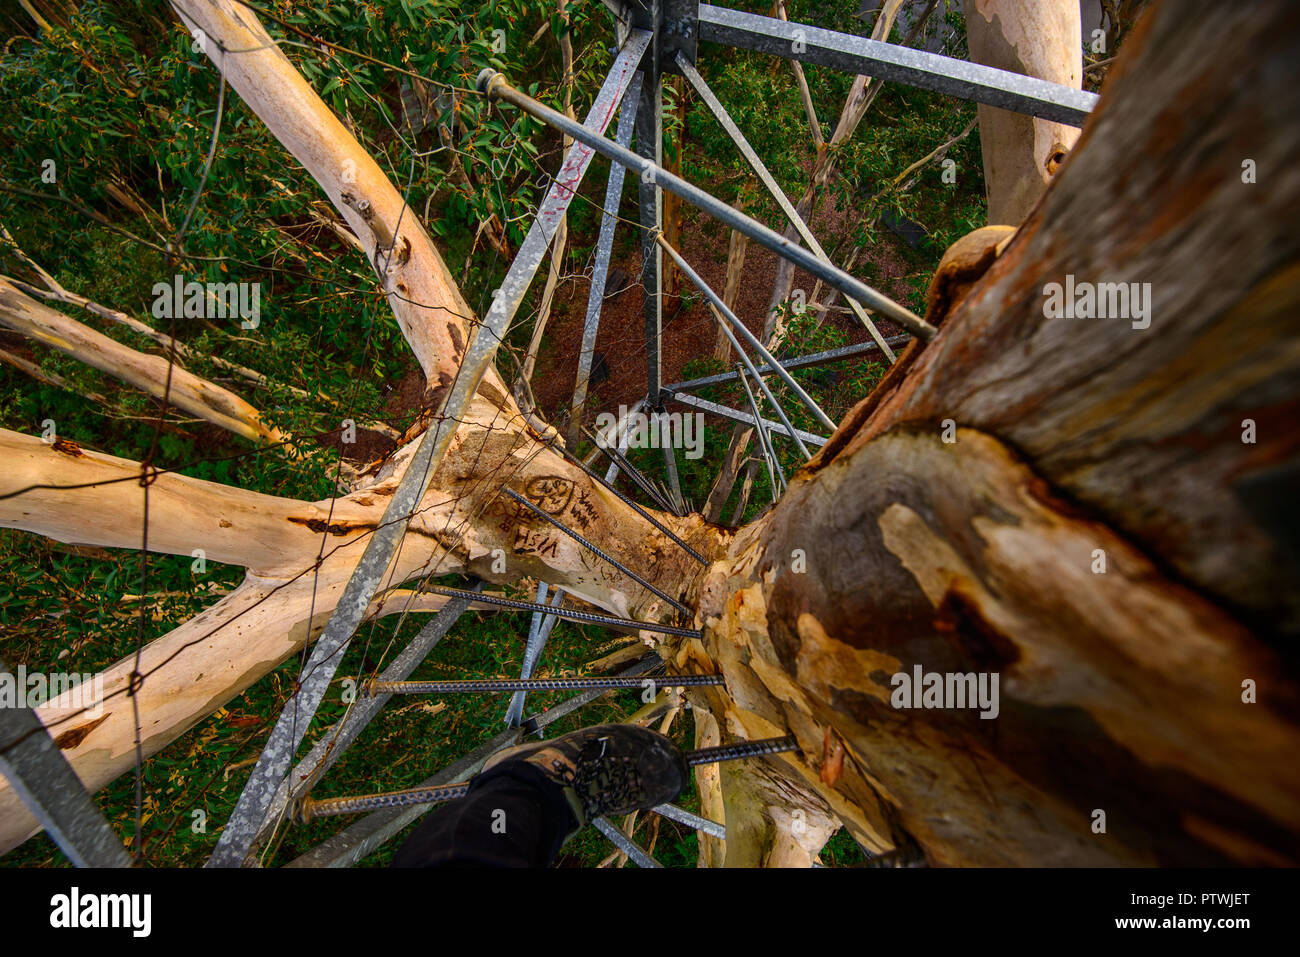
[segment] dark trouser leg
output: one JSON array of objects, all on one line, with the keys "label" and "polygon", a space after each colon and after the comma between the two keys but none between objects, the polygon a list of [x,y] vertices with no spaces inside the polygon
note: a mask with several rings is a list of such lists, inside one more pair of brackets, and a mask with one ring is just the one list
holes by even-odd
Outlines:
[{"label": "dark trouser leg", "polygon": [[399,849],[393,860],[392,867],[544,867],[549,865],[576,824],[562,789],[539,769],[525,761],[507,761],[473,779],[468,796],[435,809]]}]

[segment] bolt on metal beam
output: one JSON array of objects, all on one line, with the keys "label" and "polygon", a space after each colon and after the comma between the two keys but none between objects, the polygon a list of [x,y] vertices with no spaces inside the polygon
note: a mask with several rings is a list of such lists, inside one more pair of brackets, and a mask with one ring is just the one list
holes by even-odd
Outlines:
[{"label": "bolt on metal beam", "polygon": [[[775,200],[810,250],[823,262],[831,264],[830,258],[780,186],[747,140],[742,132],[694,66],[678,52],[677,66],[729,136],[752,170]],[[892,364],[897,357],[858,301],[851,299],[846,300],[873,339]]]},{"label": "bolt on metal beam", "polygon": [[1082,126],[1098,100],[1095,94],[1015,73],[931,53],[820,28],[701,3],[698,18],[699,39],[734,47],[758,51],[926,89],[1072,126]]},{"label": "bolt on metal beam", "polygon": [[[697,408],[703,411],[754,427],[758,425],[753,416],[730,407],[699,398],[689,393],[669,392],[670,399]],[[822,446],[826,444],[827,438],[800,430],[787,431],[785,424],[762,418],[761,422],[770,434],[776,434],[793,439],[797,438],[800,445],[804,443]]]},{"label": "bolt on metal beam", "polygon": [[481,72],[478,79],[478,89],[490,98],[501,99],[633,170],[636,174],[681,197],[731,228],[735,229],[837,289],[846,296],[889,319],[926,341],[938,331],[910,310],[840,269],[822,261],[809,251],[792,243],[779,234],[658,165],[588,130],[553,109],[512,87],[500,73],[489,68]]},{"label": "bolt on metal beam", "polygon": [[689,608],[619,562],[607,553],[524,497],[519,495],[504,485],[501,490],[513,500],[523,506],[614,567],[652,593],[688,616],[694,614]]}]

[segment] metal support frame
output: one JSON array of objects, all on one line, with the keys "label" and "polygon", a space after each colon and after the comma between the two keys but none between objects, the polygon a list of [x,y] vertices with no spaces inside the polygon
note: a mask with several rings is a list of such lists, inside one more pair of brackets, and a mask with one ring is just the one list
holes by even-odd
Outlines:
[{"label": "metal support frame", "polygon": [[866,38],[702,3],[698,12],[698,31],[702,40],[776,55],[909,85],[1069,125],[1081,127],[1099,99],[1095,94],[999,69]]},{"label": "metal support frame", "polygon": [[[787,371],[824,365],[842,360],[866,355],[879,349],[873,341],[845,346],[799,357],[779,360],[779,365]],[[737,380],[739,374],[735,371],[664,385],[664,391],[678,398],[682,392],[692,392],[705,387],[722,384]],[[903,346],[912,339],[909,335],[890,337],[886,342],[892,347]],[[757,367],[758,373],[765,376],[776,372],[771,365],[766,363]]]},{"label": "metal support frame", "polygon": [[[410,823],[431,809],[433,805],[424,804],[404,807],[394,807],[372,813],[288,863],[287,867],[324,868],[347,867],[357,863],[402,831]],[[490,739],[481,746],[421,783],[421,787],[435,787],[461,781],[478,773],[486,761],[495,753],[518,742],[522,735],[520,729],[508,729]]]},{"label": "metal support frame", "polygon": [[[763,425],[757,402],[744,374],[744,367],[742,363],[737,363],[738,370],[741,374],[740,382],[757,425],[756,429],[767,465],[771,490],[774,504],[786,487],[785,477],[765,426]],[[778,475],[780,480],[778,487]]]},{"label": "metal support frame", "polygon": [[661,418],[659,431],[661,451],[664,458],[668,489],[674,513],[679,517],[685,516],[686,509],[681,490],[677,467],[676,453],[671,441],[666,443],[662,440],[666,430],[667,413],[662,411],[654,413]]},{"label": "metal support frame", "polygon": [[[32,709],[20,706],[0,707],[0,774],[7,778],[17,795],[75,867],[131,867],[131,858],[121,840],[114,831],[46,728]],[[4,663],[0,661],[0,675],[7,675],[20,696],[26,693]]]},{"label": "metal support frame", "polygon": [[367,687],[367,693],[376,695],[407,694],[433,695],[456,694],[509,693],[519,690],[531,691],[600,690],[651,688],[719,687],[726,686],[722,675],[670,674],[657,679],[619,676],[609,677],[580,677],[509,679],[471,679],[383,682],[372,682]]},{"label": "metal support frame", "polygon": [[[263,825],[250,846],[249,858],[267,838],[271,829],[294,797],[310,789],[337,761],[388,702],[389,695],[362,698],[355,701],[339,722],[317,740],[307,755],[301,759],[287,778],[281,781],[267,809]],[[428,621],[382,673],[379,680],[393,682],[406,679],[438,644],[471,604],[466,597],[454,597]],[[477,582],[470,591],[477,592],[483,585]]]},{"label": "metal support frame", "polygon": [[[598,238],[578,365],[578,372],[571,404],[570,434],[576,437],[580,428],[587,394],[599,323],[604,300],[613,243],[624,183],[625,169],[621,164],[611,162]],[[625,148],[630,146],[639,105],[641,85],[645,76],[639,71],[634,74],[620,110],[616,141]]]},{"label": "metal support frame", "polygon": [[[751,415],[727,406],[701,399],[688,393],[669,393],[669,397],[673,400],[728,419],[756,428],[758,424]],[[787,427],[781,423],[762,418],[761,423],[771,434],[778,434],[801,443],[822,446],[827,442],[827,438],[800,430],[787,431]]]},{"label": "metal support frame", "polygon": [[[835,427],[790,376],[788,371],[847,356],[855,346],[780,364],[719,301],[728,322],[746,337],[767,363],[760,372],[731,338],[744,362],[737,372],[665,387],[662,382],[662,254],[666,250],[711,300],[717,299],[662,238],[662,189],[667,189],[839,290],[865,323],[881,352],[892,359],[893,340],[883,340],[860,307],[875,310],[926,341],[937,331],[912,312],[835,267],[693,65],[699,38],[847,70],[1068,124],[1081,125],[1098,100],[1095,95],[1013,73],[823,29],[686,0],[604,0],[619,20],[620,53],[583,125],[516,91],[492,70],[480,74],[480,88],[569,134],[575,141],[469,349],[433,428],[423,435],[386,510],[304,668],[298,689],[283,710],[208,865],[241,864],[252,842],[263,833],[269,808],[285,806],[292,784],[316,776],[336,758],[383,703],[348,713],[321,755],[314,749],[289,775],[289,765],[431,479],[446,452],[455,427],[495,353],[595,152],[614,160],[606,202],[611,240],[624,166],[638,173],[646,308],[648,408],[659,414],[667,397],[757,427],[769,462],[785,483],[768,432],[787,435],[807,454],[803,440],[824,445],[825,439],[794,429],[766,386],[762,374],[779,374],[824,424]],[[699,92],[812,251],[805,250],[662,168],[661,73],[682,72]],[[38,719],[23,708],[0,714],[0,740],[13,739],[0,755],[0,768],[74,863],[127,863],[126,852],[67,763]],[[673,634],[698,635],[697,631],[574,611],[559,613],[546,604],[499,599],[488,603],[535,611],[529,648],[557,618]],[[432,787],[478,769],[493,750],[560,717],[553,713],[508,730],[425,783]],[[456,610],[431,640],[424,629],[383,676],[408,672],[440,638],[469,600],[484,600],[470,591],[429,586],[431,592],[454,595]],[[737,377],[744,387],[753,416],[690,396],[683,390]],[[691,753],[690,765],[794,749],[793,738]],[[391,818],[357,841],[335,841],[342,852],[328,862],[359,859],[361,847],[402,827]],[[605,139],[604,132],[630,85],[636,103],[622,114],[618,144]],[[784,424],[763,420],[745,372],[752,375]],[[673,498],[681,506],[675,458],[667,448],[665,462]],[[658,866],[630,841],[624,849],[644,866]],[[600,274],[601,296],[593,295],[597,318],[610,256],[607,248]],[[584,330],[587,378],[596,336],[593,322],[589,344]],[[628,465],[615,460],[606,481]],[[595,824],[626,839],[605,820]],[[532,672],[526,648],[523,681]],[[638,579],[681,610],[685,607]],[[635,127],[636,153],[627,148]]]},{"label": "metal support frame", "polygon": [[556,608],[527,601],[487,595],[477,595],[454,587],[426,584],[424,590],[431,593],[452,596],[469,596],[475,601],[500,607],[533,612],[539,611],[555,615],[560,618],[586,624],[595,624],[636,633],[642,631],[691,637],[702,637],[701,630],[630,619],[626,619],[569,608]]},{"label": "metal support frame", "polygon": [[[831,264],[830,258],[780,186],[749,143],[737,125],[694,66],[679,54],[678,67],[731,139],[744,159],[792,224],[808,248],[825,263]],[[851,298],[846,300],[873,339],[892,364],[897,358],[861,305]]]},{"label": "metal support frame", "polygon": [[[535,611],[532,616],[519,679],[530,679],[540,659],[550,634],[559,619],[553,615]],[[522,721],[526,692],[520,691],[513,695],[505,717],[505,722],[508,726],[517,727]],[[557,588],[553,601],[547,602],[548,582],[539,582],[535,601],[540,604],[549,604],[557,607],[563,602],[565,593],[562,588]]]},{"label": "metal support frame", "polygon": [[719,823],[692,813],[672,804],[662,804],[651,808],[654,812],[664,817],[695,828],[711,836],[725,840],[726,836],[725,826]]},{"label": "metal support frame", "polygon": [[[677,265],[715,307],[715,318],[721,316],[777,374],[821,424],[832,432],[836,425],[790,374],[772,355],[762,343],[744,324],[716,293],[685,261],[670,245],[661,241],[662,245]],[[769,402],[776,406],[775,400],[767,391],[753,364],[725,324],[724,329],[731,338],[732,343],[743,362],[763,389]]]},{"label": "metal support frame", "polygon": [[[584,463],[562,446],[555,446],[559,451],[579,468],[590,478],[600,484],[616,497],[684,550],[699,563],[705,565],[709,564],[705,558],[677,535],[647,512],[637,503],[621,493],[608,481],[592,470]],[[612,468],[618,468],[615,464]]]},{"label": "metal support frame", "polygon": [[671,513],[675,513],[674,507],[656,490],[642,473],[626,459],[623,452],[627,449],[630,436],[625,432],[617,446],[603,443],[597,436],[591,436],[598,449],[606,454],[612,463],[606,475],[606,481],[611,481],[620,469],[661,509]]},{"label": "metal support frame", "polygon": [[[285,866],[296,868],[347,867],[357,863],[373,852],[430,809],[432,805],[425,804],[376,811],[298,857]],[[549,725],[607,692],[596,690],[576,695],[541,714],[527,720],[521,728],[505,730],[460,759],[421,783],[421,787],[434,787],[467,779],[478,773],[486,761],[497,752],[515,744],[526,734],[539,733]],[[659,664],[659,660],[651,656],[646,660],[637,662],[623,671],[622,675],[635,675],[651,670]]]},{"label": "metal support frame", "polygon": [[[642,261],[641,278],[644,294],[648,403],[651,410],[660,409],[659,389],[662,382],[662,256],[654,240],[662,226],[662,194],[657,180],[639,171],[638,190]],[[662,81],[657,61],[657,30],[655,49],[645,62],[642,71],[641,98],[636,117],[636,155],[652,165],[648,168],[660,168],[662,163]],[[660,13],[660,0],[643,0],[649,8],[652,18],[657,21]]]},{"label": "metal support frame", "polygon": [[503,486],[502,491],[514,501],[548,523],[656,596],[667,602],[683,614],[689,616],[694,614],[689,608],[622,564],[607,553],[542,509],[532,502],[516,493],[508,487]]},{"label": "metal support frame", "polygon": [[[840,269],[824,262],[769,228],[646,158],[624,149],[511,86],[500,73],[490,68],[480,72],[477,87],[487,96],[503,100],[633,170],[644,181],[650,178],[655,186],[672,192],[724,224],[742,233],[853,299],[928,342],[937,330],[910,310]],[[639,115],[638,124],[645,119]]]}]

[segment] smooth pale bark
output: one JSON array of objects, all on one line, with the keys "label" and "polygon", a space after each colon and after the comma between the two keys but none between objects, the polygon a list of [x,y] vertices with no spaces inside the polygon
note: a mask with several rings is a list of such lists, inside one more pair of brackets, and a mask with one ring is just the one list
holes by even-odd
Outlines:
[{"label": "smooth pale bark", "polygon": [[[293,580],[249,576],[234,592],[161,638],[144,646],[139,672],[145,677],[138,690],[143,755],[151,756],[257,681],[321,632],[341,593],[352,563],[346,560],[326,562],[317,581],[309,574]],[[135,765],[135,721],[131,698],[127,694],[136,660],[132,655],[101,673],[103,696],[88,703],[68,692],[35,710],[87,788],[93,793]],[[0,777],[0,854],[39,832],[39,826],[7,781]],[[374,604],[367,617],[402,613],[407,603],[391,600]],[[440,608],[444,600],[425,594],[414,611],[427,612]]]},{"label": "smooth pale bark", "polygon": [[[27,530],[63,542],[119,548],[140,548],[142,538],[143,492],[139,484],[141,463],[85,449],[66,439],[49,444],[37,437],[0,429],[0,457],[6,465],[0,473],[0,496],[28,488],[23,494],[0,499],[0,526]],[[288,567],[296,572],[319,553],[322,527],[329,512],[329,502],[312,503],[268,495],[172,473],[158,474],[149,489],[149,547],[156,553],[190,556],[195,549],[202,549],[207,560],[246,567],[256,573],[272,575]],[[382,515],[382,505],[361,505],[367,495],[339,499],[330,518],[334,541],[358,537]]]},{"label": "smooth pale bark", "polygon": [[[1079,89],[1082,83],[1081,9],[1077,0],[966,0],[965,7],[968,43],[971,61]],[[1019,225],[1041,197],[1051,177],[1080,136],[1077,128],[981,104],[978,110],[989,223]]]},{"label": "smooth pale bark", "polygon": [[[376,163],[300,75],[249,8],[231,0],[177,0],[173,5],[190,31],[201,30],[208,39],[203,48],[234,90],[320,185],[352,231],[363,243],[403,332],[435,393],[449,388],[474,327],[473,314],[413,210]],[[441,399],[427,403],[437,407]]]},{"label": "smooth pale bark", "polygon": [[168,404],[252,441],[278,444],[286,441],[286,435],[264,423],[255,408],[229,390],[200,378],[162,357],[139,352],[104,335],[28,296],[0,276],[0,324],[44,345],[58,350],[161,400],[165,395]]}]

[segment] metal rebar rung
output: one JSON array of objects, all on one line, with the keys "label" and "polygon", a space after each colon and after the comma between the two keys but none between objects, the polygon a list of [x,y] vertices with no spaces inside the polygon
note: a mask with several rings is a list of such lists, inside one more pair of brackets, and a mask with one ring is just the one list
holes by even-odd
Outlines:
[{"label": "metal rebar rung", "polygon": [[691,629],[630,619],[625,619],[571,609],[543,605],[527,601],[480,594],[452,587],[427,584],[421,587],[427,592],[454,597],[465,596],[476,602],[525,611],[540,611],[566,620],[631,630],[678,635],[686,637],[704,637],[700,629]]},{"label": "metal rebar rung", "polygon": [[591,677],[528,679],[500,679],[429,681],[372,681],[366,684],[366,694],[439,694],[462,693],[498,693],[544,691],[638,689],[650,686],[658,688],[723,686],[725,682],[721,675],[666,675],[657,678],[625,677]]},{"label": "metal rebar rung", "polygon": [[363,795],[315,800],[307,798],[301,802],[298,809],[300,818],[304,823],[320,817],[359,813],[382,809],[442,802],[463,798],[469,791],[469,783],[457,783],[443,786],[422,787]]},{"label": "metal rebar rung", "polygon": [[788,736],[780,738],[764,739],[736,744],[690,751],[684,755],[688,766],[692,767],[704,764],[773,754],[798,750],[798,743],[794,737]]},{"label": "metal rebar rung", "polygon": [[[298,806],[298,818],[305,822],[321,817],[365,812],[382,809],[442,802],[464,798],[469,790],[469,782],[446,785],[317,800],[306,798]],[[692,767],[708,763],[739,759],[796,750],[799,746],[793,737],[783,737],[691,751],[684,754],[687,765]]]}]

